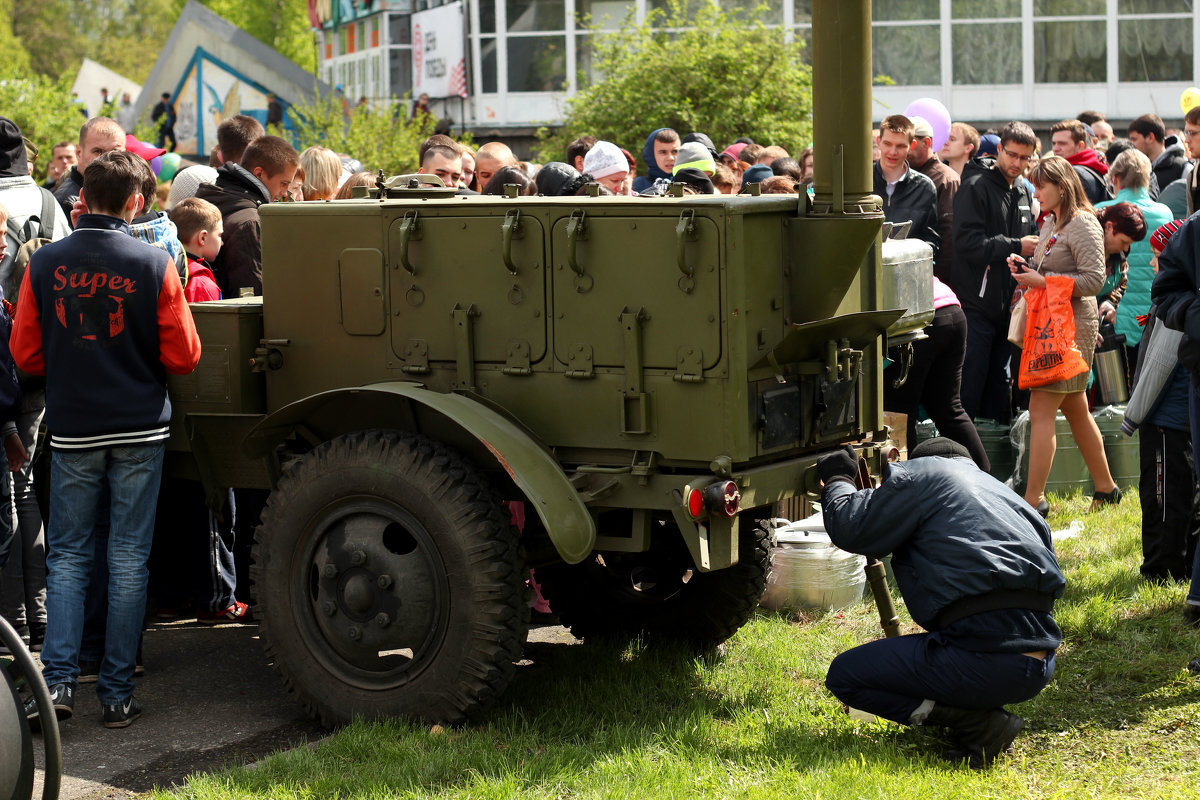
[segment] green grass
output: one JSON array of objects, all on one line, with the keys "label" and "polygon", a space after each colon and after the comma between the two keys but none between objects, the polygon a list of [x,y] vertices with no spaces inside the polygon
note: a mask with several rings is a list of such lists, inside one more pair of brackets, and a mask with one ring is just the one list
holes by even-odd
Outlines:
[{"label": "green grass", "polygon": [[844,612],[801,617],[762,613],[732,639],[723,657],[707,661],[635,645],[530,645],[531,658],[497,708],[471,728],[445,731],[407,723],[355,724],[317,745],[275,755],[255,767],[193,777],[173,794],[157,793],[156,798],[801,798],[1171,798],[1200,797],[1200,678],[1187,672],[1185,664],[1200,653],[1200,635],[1180,621],[1186,585],[1156,586],[1140,581],[1140,516],[1135,493],[1120,506],[1089,516],[1083,498],[1052,498],[1051,528],[1065,528],[1073,518],[1085,521],[1085,532],[1056,546],[1069,583],[1056,615],[1065,633],[1054,681],[1039,697],[1013,709],[1028,720],[1014,755],[984,774],[946,765],[935,757],[938,742],[920,729],[850,720],[821,683],[828,663],[838,652],[880,635],[873,607],[866,602]]}]

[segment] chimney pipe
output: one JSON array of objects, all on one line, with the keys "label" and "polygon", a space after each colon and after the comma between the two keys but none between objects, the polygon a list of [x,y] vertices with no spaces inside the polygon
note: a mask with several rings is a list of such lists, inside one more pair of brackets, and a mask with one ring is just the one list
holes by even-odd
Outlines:
[{"label": "chimney pipe", "polygon": [[875,201],[871,200],[873,190],[871,148],[871,0],[814,0],[812,14],[813,52],[814,188],[815,196],[811,215],[859,216],[879,213]]}]

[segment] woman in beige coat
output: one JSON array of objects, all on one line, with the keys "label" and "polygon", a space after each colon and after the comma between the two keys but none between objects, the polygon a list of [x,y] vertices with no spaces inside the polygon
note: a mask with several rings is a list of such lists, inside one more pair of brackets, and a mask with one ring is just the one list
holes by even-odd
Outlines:
[{"label": "woman in beige coat", "polygon": [[[1047,212],[1031,264],[1016,256],[1009,256],[1009,265],[1018,284],[1027,288],[1046,287],[1045,274],[1068,276],[1075,282],[1072,304],[1075,324],[1075,343],[1090,366],[1099,326],[1095,296],[1105,280],[1104,232],[1069,161],[1053,155],[1040,161],[1031,175],[1042,210]],[[1072,435],[1093,478],[1095,489],[1091,510],[1121,501],[1121,493],[1111,475],[1103,447],[1103,438],[1090,412],[1086,393],[1090,373],[1086,370],[1078,376],[1030,391],[1029,475],[1024,498],[1044,516],[1049,512],[1044,493],[1056,449],[1055,418],[1060,409],[1070,425]]]}]

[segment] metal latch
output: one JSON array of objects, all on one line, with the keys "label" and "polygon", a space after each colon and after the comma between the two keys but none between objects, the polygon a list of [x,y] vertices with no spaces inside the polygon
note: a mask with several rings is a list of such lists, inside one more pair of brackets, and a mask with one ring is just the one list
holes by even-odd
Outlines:
[{"label": "metal latch", "polygon": [[264,372],[269,369],[274,370],[280,369],[283,364],[283,354],[278,348],[290,346],[290,339],[261,339],[258,347],[254,350],[254,355],[249,361],[252,372]]}]

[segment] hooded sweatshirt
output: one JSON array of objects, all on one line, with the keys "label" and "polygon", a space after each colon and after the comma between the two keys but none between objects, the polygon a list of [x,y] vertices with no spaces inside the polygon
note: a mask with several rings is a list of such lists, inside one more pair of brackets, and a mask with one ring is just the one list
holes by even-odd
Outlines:
[{"label": "hooded sweatshirt", "polygon": [[1158,189],[1152,191],[1152,196],[1157,197],[1158,191],[1167,187],[1170,183],[1183,177],[1184,166],[1187,160],[1185,151],[1183,146],[1175,136],[1169,136],[1164,140],[1165,150],[1152,162],[1152,173],[1156,180]]},{"label": "hooded sweatshirt", "polygon": [[655,129],[648,137],[641,152],[641,158],[647,166],[648,172],[647,176],[637,176],[634,180],[632,187],[634,192],[641,192],[654,185],[655,181],[660,179],[671,180],[671,174],[662,170],[658,165],[654,153],[655,138],[660,132],[671,129],[665,128]]},{"label": "hooded sweatshirt", "polygon": [[1103,178],[1107,174],[1108,166],[1094,149],[1086,148],[1066,158],[1072,164],[1076,173],[1079,177],[1086,195],[1093,205],[1110,200],[1111,196]]},{"label": "hooded sweatshirt", "polygon": [[251,287],[256,295],[262,295],[261,246],[261,223],[257,207],[271,199],[267,189],[254,175],[237,164],[228,163],[217,169],[218,177],[214,185],[200,185],[195,196],[215,204],[222,214],[224,232],[222,249],[211,265],[223,296],[227,298],[237,298],[242,287]]}]

